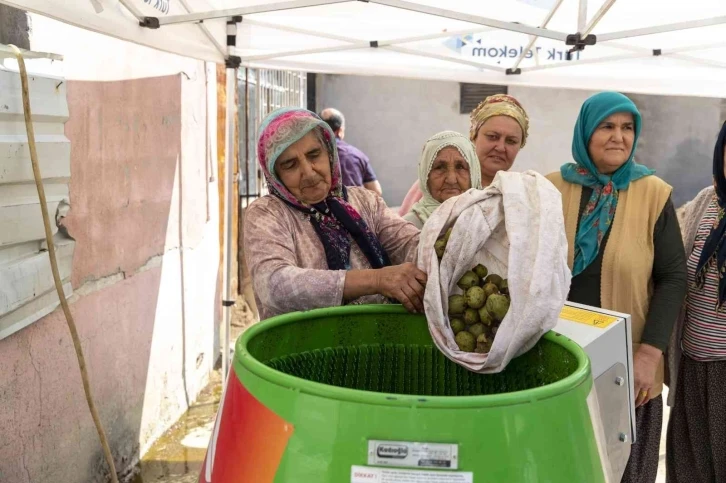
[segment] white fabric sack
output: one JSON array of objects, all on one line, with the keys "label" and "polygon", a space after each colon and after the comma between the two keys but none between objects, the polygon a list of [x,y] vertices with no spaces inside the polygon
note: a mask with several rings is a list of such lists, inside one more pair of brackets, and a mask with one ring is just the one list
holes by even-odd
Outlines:
[{"label": "white fabric sack", "polygon": [[[510,360],[530,350],[544,334],[555,326],[569,291],[571,275],[567,262],[568,246],[565,232],[560,192],[544,177],[533,171],[518,173],[499,171],[490,186],[482,190],[470,190],[443,203],[426,222],[422,230],[418,254],[418,267],[428,275],[424,304],[429,330],[436,345],[449,359],[472,371],[480,373],[496,373],[502,371]],[[490,271],[507,279],[511,301],[510,307],[495,336],[492,348],[488,354],[470,353],[459,350],[449,324],[448,311],[448,296],[463,292],[455,285],[465,272],[479,264],[484,264]],[[440,264],[434,249],[435,242],[449,227],[453,228]]]}]

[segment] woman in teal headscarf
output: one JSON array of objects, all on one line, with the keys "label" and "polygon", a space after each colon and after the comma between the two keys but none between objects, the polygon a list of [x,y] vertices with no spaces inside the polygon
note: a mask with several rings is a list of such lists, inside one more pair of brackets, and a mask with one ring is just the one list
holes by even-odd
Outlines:
[{"label": "woman in teal headscarf", "polygon": [[572,148],[574,163],[564,164],[559,172],[547,176],[562,193],[565,223],[569,246],[569,264],[574,274],[568,300],[631,315],[634,362],[634,393],[636,398],[637,442],[632,447],[622,482],[654,482],[657,474],[663,407],[661,394],[664,376],[663,352],[667,348],[673,326],[685,296],[687,280],[685,255],[676,214],[670,197],[672,188],[654,175],[654,171],[633,161],[643,122],[638,109],[628,97],[616,92],[603,92],[590,97],[583,105],[575,125]]}]

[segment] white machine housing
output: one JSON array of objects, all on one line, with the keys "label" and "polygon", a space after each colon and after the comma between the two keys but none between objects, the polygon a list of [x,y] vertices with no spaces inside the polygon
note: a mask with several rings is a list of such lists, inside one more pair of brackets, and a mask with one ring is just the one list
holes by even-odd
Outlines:
[{"label": "white machine housing", "polygon": [[605,433],[606,450],[613,475],[618,482],[623,473],[630,453],[630,445],[636,440],[635,403],[633,391],[633,364],[631,319],[629,315],[574,303],[567,302],[563,311],[563,316],[569,307],[579,309],[577,315],[589,320],[580,321],[570,320],[577,317],[559,318],[557,326],[553,330],[571,339],[583,348],[590,358],[595,391],[600,411],[601,423]]}]

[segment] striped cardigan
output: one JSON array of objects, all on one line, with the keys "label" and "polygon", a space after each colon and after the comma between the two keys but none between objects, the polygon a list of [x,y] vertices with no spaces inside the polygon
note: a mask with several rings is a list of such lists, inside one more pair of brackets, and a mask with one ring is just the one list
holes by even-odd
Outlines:
[{"label": "striped cardigan", "polygon": [[[677,211],[679,224],[681,229],[686,256],[690,256],[694,246],[696,236],[701,220],[706,212],[715,193],[715,189],[711,186],[702,190],[693,200]],[[681,346],[681,341],[685,319],[685,301],[674,328],[666,354],[666,368],[665,381],[669,389],[667,405],[672,406],[675,398],[675,389],[677,382],[679,365],[682,353]]]}]

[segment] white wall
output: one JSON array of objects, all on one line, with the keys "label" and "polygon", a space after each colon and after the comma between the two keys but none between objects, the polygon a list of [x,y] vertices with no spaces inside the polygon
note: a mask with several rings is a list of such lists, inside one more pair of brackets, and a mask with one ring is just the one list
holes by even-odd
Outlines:
[{"label": "white wall", "polygon": [[[416,166],[421,148],[428,137],[441,130],[450,129],[466,133],[469,125],[468,115],[459,114],[459,83],[414,80],[380,77],[317,75],[317,109],[336,107],[346,115],[346,139],[368,154],[382,184],[386,201],[391,206],[399,205],[416,177]],[[677,206],[691,199],[702,188],[710,183],[713,146],[722,121],[726,116],[722,111],[723,99],[629,95],[640,109],[645,122],[636,160],[654,168],[658,174],[674,187],[673,201]],[[595,91],[510,86],[509,93],[520,101],[530,115],[530,132],[527,144],[519,154],[513,168],[518,171],[532,169],[545,174],[557,170],[563,163],[572,161],[571,148],[573,130],[581,105]]]}]

